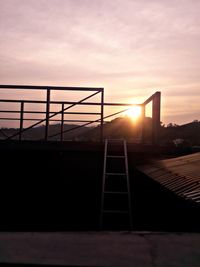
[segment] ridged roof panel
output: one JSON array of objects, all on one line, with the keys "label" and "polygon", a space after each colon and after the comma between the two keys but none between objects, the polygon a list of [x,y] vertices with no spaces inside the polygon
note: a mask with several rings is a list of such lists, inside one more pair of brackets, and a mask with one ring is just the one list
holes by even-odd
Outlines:
[{"label": "ridged roof panel", "polygon": [[168,189],[172,191],[180,196],[190,200],[194,201],[200,205],[200,153],[196,153],[190,155],[164,160],[158,161],[151,164],[146,165],[138,167],[138,169]]}]

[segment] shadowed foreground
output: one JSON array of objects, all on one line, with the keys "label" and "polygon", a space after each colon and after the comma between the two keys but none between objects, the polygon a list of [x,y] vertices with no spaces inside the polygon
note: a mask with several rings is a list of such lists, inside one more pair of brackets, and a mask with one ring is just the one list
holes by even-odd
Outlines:
[{"label": "shadowed foreground", "polygon": [[148,233],[142,232],[138,233],[128,232],[120,232],[116,233],[110,232],[105,233],[87,232],[72,233],[67,232],[63,233],[0,233],[0,263],[19,263],[72,266],[78,266],[82,267],[91,266],[95,266],[150,267],[158,266],[167,267],[167,266],[174,267],[186,267],[190,266],[195,267],[199,267],[200,257],[200,253],[199,249],[200,243],[200,234],[176,233]]},{"label": "shadowed foreground", "polygon": [[[18,143],[13,143],[10,142],[1,144],[1,152],[0,156],[1,166],[1,189],[0,200],[1,212],[0,231],[94,231],[99,230],[100,207],[102,186],[103,158],[103,144],[71,143],[62,144],[54,143],[49,144],[41,143],[24,143],[23,146]],[[137,161],[145,162],[148,158],[153,156],[153,152],[149,153],[146,151],[131,151],[129,146],[128,153],[130,181],[132,204],[133,230],[139,231],[153,231],[200,232],[200,211],[199,206],[185,200],[136,170]],[[111,231],[118,230],[131,230],[125,218],[112,216],[109,220],[108,224],[102,229]],[[117,179],[109,181],[120,188],[122,187],[120,183]],[[112,198],[113,203],[122,203],[122,200]],[[120,167],[118,163],[116,167]]]}]

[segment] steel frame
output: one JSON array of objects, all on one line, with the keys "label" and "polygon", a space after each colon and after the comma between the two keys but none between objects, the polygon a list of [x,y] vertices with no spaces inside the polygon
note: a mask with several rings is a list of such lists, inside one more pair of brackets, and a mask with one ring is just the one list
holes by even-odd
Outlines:
[{"label": "steel frame", "polygon": [[[0,113],[20,114],[20,118],[0,117],[0,120],[7,120],[20,121],[19,131],[10,136],[3,135],[5,136],[5,140],[9,140],[17,136],[20,141],[22,140],[22,136],[24,132],[44,122],[45,122],[45,133],[44,140],[47,141],[53,136],[60,135],[60,141],[64,141],[63,140],[64,133],[89,125],[93,123],[100,123],[100,141],[103,141],[103,126],[105,119],[115,116],[128,110],[132,106],[140,106],[142,109],[142,134],[141,143],[145,143],[144,133],[145,131],[145,108],[148,103],[152,102],[152,144],[159,144],[160,120],[160,109],[161,93],[157,92],[148,98],[145,102],[141,104],[119,103],[104,103],[104,88],[76,87],[47,86],[14,85],[0,85],[0,89],[13,90],[25,89],[26,90],[39,90],[46,91],[46,100],[22,100],[4,99],[0,99],[0,103],[16,103],[20,105],[20,110],[4,110],[0,108]],[[51,92],[52,90],[73,91],[81,91],[91,92],[93,93],[77,102],[73,101],[51,101]],[[77,105],[100,106],[100,112],[68,112],[67,110]],[[101,118],[94,120],[65,120],[64,117],[65,114],[88,115],[99,115]],[[56,134],[49,136],[49,125],[50,121],[60,121],[61,123],[60,132]],[[39,111],[25,110],[25,106],[27,103],[38,104],[46,104],[46,111]],[[104,116],[104,106],[113,106],[126,107],[126,109]],[[64,122],[83,122],[84,124],[77,126],[70,128],[72,129],[64,130]],[[44,114],[46,115],[44,119],[34,118],[24,118],[24,114]],[[50,112],[50,104],[62,105],[60,111],[56,112]],[[100,102],[87,102],[87,100],[98,94],[100,94],[101,98]],[[29,127],[25,128],[24,129],[24,121],[37,121]],[[51,119],[59,114],[61,115],[61,119]],[[66,107],[65,105],[70,105]],[[3,133],[2,128],[1,131]]]}]

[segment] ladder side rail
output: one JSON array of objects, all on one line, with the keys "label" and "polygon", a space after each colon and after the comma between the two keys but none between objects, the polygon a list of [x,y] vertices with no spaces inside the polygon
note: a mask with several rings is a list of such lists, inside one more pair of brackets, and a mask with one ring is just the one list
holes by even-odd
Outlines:
[{"label": "ladder side rail", "polygon": [[102,189],[101,204],[100,219],[100,227],[102,230],[103,224],[103,217],[104,201],[104,193],[105,187],[106,171],[107,155],[108,140],[106,138],[105,142],[104,157],[103,170],[103,174]]},{"label": "ladder side rail", "polygon": [[124,142],[124,146],[125,162],[125,167],[126,171],[127,183],[128,197],[129,213],[130,224],[131,230],[133,229],[132,216],[132,209],[131,200],[130,185],[129,177],[128,162],[127,147],[125,139]]}]

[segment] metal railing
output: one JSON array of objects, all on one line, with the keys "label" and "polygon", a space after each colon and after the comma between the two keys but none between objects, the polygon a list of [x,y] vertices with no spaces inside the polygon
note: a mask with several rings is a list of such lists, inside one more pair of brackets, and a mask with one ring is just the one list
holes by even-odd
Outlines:
[{"label": "metal railing", "polygon": [[[142,111],[142,134],[141,143],[144,143],[145,129],[145,113],[146,105],[152,102],[152,143],[156,145],[159,141],[160,119],[160,102],[161,96],[160,92],[157,92],[150,97],[142,104],[118,103],[104,103],[104,88],[76,87],[42,86],[13,85],[0,85],[0,89],[13,90],[25,89],[26,90],[41,90],[46,93],[46,100],[30,100],[0,99],[0,103],[14,103],[19,105],[19,110],[14,109],[10,110],[0,109],[0,114],[17,114],[21,116],[17,117],[0,117],[0,120],[13,121],[19,121],[19,130],[8,136],[2,129],[0,131],[5,140],[9,140],[18,137],[18,140],[22,141],[22,134],[30,129],[31,129],[45,122],[45,129],[44,140],[47,141],[51,138],[56,136],[60,136],[60,141],[63,141],[64,137],[64,133],[69,132],[94,123],[99,123],[100,136],[100,140],[103,141],[103,132],[105,119],[118,115],[126,111],[133,106],[140,106]],[[93,92],[92,94],[78,101],[56,101],[51,100],[51,93],[53,90],[60,91],[78,91]],[[67,111],[71,108],[79,105],[100,107],[100,112],[81,112]],[[94,120],[72,119],[65,120],[64,115],[66,114],[82,116],[80,115],[99,116],[99,118]],[[105,116],[104,111],[105,106],[125,107],[127,108]],[[45,111],[26,110],[26,104],[45,104]],[[51,135],[49,133],[49,126],[50,122],[60,122],[60,131]],[[24,114],[44,114],[45,118],[42,119],[38,118],[25,118]],[[83,123],[83,124],[75,126],[69,129],[64,129],[65,122],[70,122]],[[89,99],[100,93],[100,102],[85,102]],[[50,110],[50,105],[60,105],[60,110],[55,112]],[[25,128],[23,123],[26,121],[34,121],[35,123]],[[61,119],[54,119],[56,115],[61,115]]]}]

